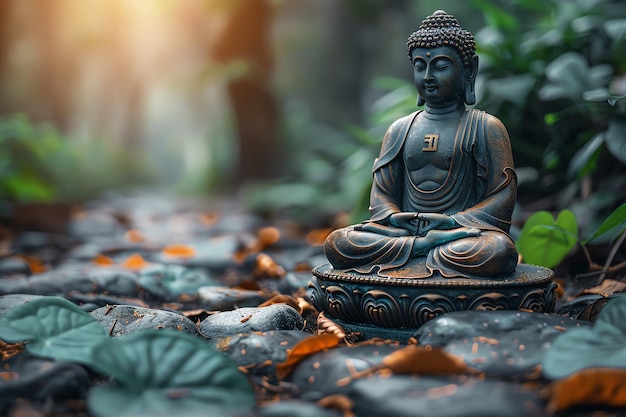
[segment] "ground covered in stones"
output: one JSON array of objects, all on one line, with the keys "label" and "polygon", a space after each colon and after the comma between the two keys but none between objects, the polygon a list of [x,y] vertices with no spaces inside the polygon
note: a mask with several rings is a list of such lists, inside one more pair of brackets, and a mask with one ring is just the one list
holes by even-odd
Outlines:
[{"label": "ground covered in stones", "polygon": [[[562,415],[589,416],[625,415],[626,375],[620,368],[626,366],[626,333],[606,323],[620,322],[624,307],[595,322],[608,302],[623,302],[621,294],[589,294],[559,300],[557,314],[510,311],[458,312],[439,316],[417,329],[408,346],[391,340],[359,341],[358,335],[347,333],[309,305],[306,289],[312,268],[326,262],[321,245],[330,228],[307,228],[287,220],[271,221],[242,211],[232,200],[215,202],[191,201],[159,193],[110,194],[76,209],[61,229],[37,221],[3,231],[0,264],[0,368],[0,416],[122,416],[155,415],[149,404],[172,415],[277,416],[539,416]],[[596,343],[580,362],[589,365],[569,372],[567,359],[576,364],[575,350],[588,343],[556,338],[569,333],[574,336],[587,332]],[[96,334],[88,360],[81,359],[84,352],[71,350]],[[138,396],[147,401],[135,409],[121,407],[119,403],[132,403]],[[115,345],[120,355],[112,355],[108,339],[131,342]],[[550,355],[557,357],[548,373],[543,365]],[[31,302],[41,307],[29,313],[21,311]],[[558,342],[565,354],[561,358],[554,348]],[[172,338],[154,339],[155,332]]]}]

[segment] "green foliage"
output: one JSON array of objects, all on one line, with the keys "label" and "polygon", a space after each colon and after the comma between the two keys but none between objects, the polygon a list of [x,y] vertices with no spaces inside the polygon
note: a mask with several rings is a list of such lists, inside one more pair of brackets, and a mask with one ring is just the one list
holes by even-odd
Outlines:
[{"label": "green foliage", "polygon": [[178,265],[153,264],[143,269],[139,272],[138,281],[139,285],[153,295],[157,296],[165,300],[172,300],[184,294],[196,294],[199,288],[205,286],[213,286],[218,285],[218,282],[210,278],[204,270],[198,269],[191,269]]},{"label": "green foliage", "polygon": [[19,202],[28,201],[51,201],[55,195],[55,180],[60,172],[48,161],[54,161],[58,164],[72,164],[73,156],[63,139],[52,127],[48,126],[37,127],[32,125],[25,115],[17,115],[11,117],[0,119],[0,200],[6,200]]},{"label": "green foliage", "polygon": [[159,332],[141,332],[99,345],[93,350],[93,364],[103,372],[112,376],[116,385],[95,387],[90,391],[88,401],[90,410],[99,417],[117,416],[167,416],[178,415],[201,416],[231,412],[249,412],[254,408],[255,398],[251,386],[246,377],[224,356],[204,342],[189,335],[164,330]]},{"label": "green foliage", "polygon": [[584,327],[572,329],[560,335],[555,339],[542,360],[542,372],[547,378],[555,380],[563,378],[578,371],[589,368],[626,368],[626,297],[620,296],[607,303],[600,313],[593,327]]},{"label": "green foliage", "polygon": [[540,211],[533,214],[527,219],[516,242],[516,247],[525,262],[551,268],[559,264],[577,243],[585,245],[596,239],[608,236],[615,241],[613,254],[619,248],[626,232],[626,202],[609,215],[589,238],[585,240],[579,240],[577,219],[570,210],[564,210],[560,212],[555,220],[551,213],[544,211]]},{"label": "green foliage", "polygon": [[74,361],[82,363],[89,363],[92,349],[108,337],[103,327],[88,314],[66,299],[58,297],[41,297],[33,300],[8,311],[5,317],[0,320],[0,339],[9,342],[19,342],[28,340],[26,347],[31,353],[64,361]]},{"label": "green foliage", "polygon": [[[521,199],[536,199],[553,196],[553,209],[571,208],[579,219],[581,228],[589,230],[597,226],[598,219],[626,199],[625,155],[626,107],[623,72],[626,68],[626,57],[623,53],[626,36],[626,3],[612,0],[583,1],[551,0],[527,0],[512,2],[492,0],[473,0],[472,4],[482,10],[489,26],[476,33],[478,52],[481,58],[479,85],[484,91],[480,107],[500,117],[510,133],[517,166],[534,171],[535,175],[526,177],[519,183]],[[583,181],[587,186],[592,185],[591,194],[571,192],[582,189]]]},{"label": "green foliage", "polygon": [[203,341],[192,336],[174,331],[142,332],[116,339],[110,338],[100,323],[68,300],[58,297],[41,297],[9,310],[0,321],[0,339],[9,342],[27,342],[26,347],[31,353],[63,361],[79,362],[113,378],[113,384],[94,388],[89,392],[89,406],[92,413],[98,416],[166,416],[183,414],[191,416],[225,412],[244,413],[252,410],[255,403],[255,396],[247,379],[230,360]]},{"label": "green foliage", "polygon": [[520,236],[516,243],[517,249],[522,256],[525,262],[550,268],[558,265],[576,244],[578,240],[578,228],[575,216],[570,210],[563,210],[558,215],[556,219],[548,211],[539,211],[530,216],[525,223]]}]

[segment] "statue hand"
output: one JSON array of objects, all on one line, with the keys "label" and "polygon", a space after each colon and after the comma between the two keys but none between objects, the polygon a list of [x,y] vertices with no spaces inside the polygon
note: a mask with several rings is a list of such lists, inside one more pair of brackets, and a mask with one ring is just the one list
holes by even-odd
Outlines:
[{"label": "statue hand", "polygon": [[417,221],[418,217],[418,213],[408,212],[401,212],[399,213],[395,213],[390,216],[388,220],[389,224],[392,226],[408,230],[414,233],[416,230]]},{"label": "statue hand", "polygon": [[417,216],[420,223],[419,232],[420,235],[423,235],[427,233],[431,230],[449,230],[454,229],[460,226],[452,217],[444,214],[436,213],[421,213]]}]

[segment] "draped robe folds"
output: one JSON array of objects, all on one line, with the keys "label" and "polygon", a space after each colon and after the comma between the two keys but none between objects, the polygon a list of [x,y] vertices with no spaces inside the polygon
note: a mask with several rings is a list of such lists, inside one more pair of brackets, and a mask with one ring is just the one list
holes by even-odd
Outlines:
[{"label": "draped robe folds", "polygon": [[357,230],[352,226],[334,231],[326,240],[325,253],[334,268],[353,270],[363,273],[370,273],[376,269],[379,273],[420,263],[422,267],[412,269],[414,278],[426,278],[438,272],[445,277],[504,277],[513,273],[517,262],[517,252],[508,234],[511,216],[516,198],[516,180],[508,135],[505,128],[497,118],[478,110],[467,110],[460,121],[456,135],[448,174],[444,183],[437,189],[430,191],[421,190],[412,181],[403,161],[403,147],[409,131],[419,112],[398,120],[388,130],[383,141],[379,158],[375,160],[373,168],[373,182],[370,199],[370,219],[366,222],[390,226],[388,219],[391,214],[401,212],[438,213],[450,215],[460,226],[480,229],[480,236],[461,238],[430,249],[427,254],[416,256],[413,252],[413,243],[420,236],[388,236],[369,231]]}]

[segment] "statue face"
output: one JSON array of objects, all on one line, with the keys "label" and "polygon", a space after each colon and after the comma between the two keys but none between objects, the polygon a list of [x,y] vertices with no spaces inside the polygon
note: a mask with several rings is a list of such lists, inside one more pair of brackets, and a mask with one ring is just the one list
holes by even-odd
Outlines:
[{"label": "statue face", "polygon": [[414,80],[419,96],[431,107],[445,107],[464,100],[465,88],[465,70],[459,53],[451,46],[441,46],[432,48],[415,48],[410,52],[414,68]]}]

